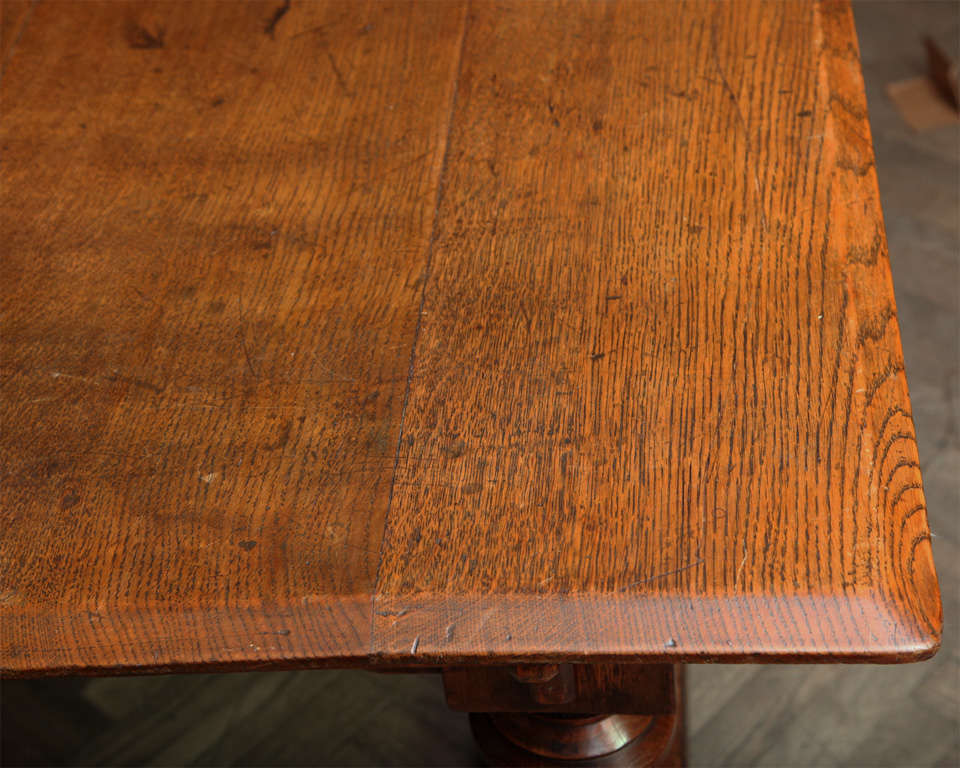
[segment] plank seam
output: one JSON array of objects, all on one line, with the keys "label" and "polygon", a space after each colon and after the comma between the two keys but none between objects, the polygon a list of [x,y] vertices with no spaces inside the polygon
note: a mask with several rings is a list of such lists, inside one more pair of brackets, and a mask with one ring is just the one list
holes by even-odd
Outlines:
[{"label": "plank seam", "polygon": [[448,113],[441,164],[437,184],[430,238],[428,243],[420,298],[409,360],[406,384],[401,409],[400,422],[384,522],[384,531],[381,539],[370,607],[370,655],[376,655],[375,633],[376,605],[385,545],[388,538],[393,499],[405,424],[405,418],[411,391],[416,358],[416,352],[421,332],[426,293],[432,271],[433,256],[438,233],[438,223],[446,176],[453,123],[462,68],[469,13],[470,0],[466,0],[463,7],[460,38],[458,45],[453,84]]}]

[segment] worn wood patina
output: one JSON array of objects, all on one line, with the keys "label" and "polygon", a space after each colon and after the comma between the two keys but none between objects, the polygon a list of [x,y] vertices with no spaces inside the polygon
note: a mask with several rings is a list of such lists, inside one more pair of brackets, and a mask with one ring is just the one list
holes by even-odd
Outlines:
[{"label": "worn wood patina", "polygon": [[70,3],[4,4],[0,137],[3,155],[0,363],[0,661],[5,675],[341,665],[428,667],[521,662],[908,661],[928,657],[939,645],[941,618],[852,19],[845,3],[584,3]]}]

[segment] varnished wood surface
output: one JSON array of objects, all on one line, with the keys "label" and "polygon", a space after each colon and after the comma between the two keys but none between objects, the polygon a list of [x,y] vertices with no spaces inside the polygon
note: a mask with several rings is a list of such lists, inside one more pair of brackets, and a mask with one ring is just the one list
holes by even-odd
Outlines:
[{"label": "varnished wood surface", "polygon": [[25,25],[33,5],[32,0],[5,0],[0,5],[0,74],[5,63],[7,54],[13,47]]},{"label": "varnished wood surface", "polygon": [[409,654],[411,638],[427,656],[557,653],[730,658],[801,654],[895,659],[927,655],[937,645],[940,618],[852,21],[845,6],[754,4],[689,6],[593,3],[571,16],[541,4],[513,10],[475,5],[468,26],[432,262],[378,590],[378,628],[385,654]]},{"label": "varnished wood surface", "polygon": [[277,3],[69,3],[36,5],[3,75],[3,413],[3,664],[12,669],[56,669],[292,659],[365,658],[370,650],[370,602],[394,465],[401,410],[419,307],[463,24],[462,10],[443,4],[302,4],[278,18]]},{"label": "varnished wood surface", "polygon": [[[3,765],[398,766],[482,766],[465,717],[447,707],[439,675],[370,674],[352,670],[75,678],[4,681],[0,698],[0,761]],[[960,553],[955,513],[960,499],[960,436],[956,430],[959,360],[943,353],[956,348],[960,326],[960,209],[957,183],[960,130],[956,127],[918,136],[905,125],[883,90],[889,80],[921,73],[925,63],[915,47],[926,31],[939,30],[938,39],[960,45],[960,8],[951,4],[897,1],[854,4],[882,200],[935,557],[945,607],[957,604],[960,585]],[[701,664],[688,667],[689,764],[696,766],[940,767],[960,765],[960,652],[958,613],[947,608],[941,650],[928,663],[899,665],[803,665]]]},{"label": "varnished wood surface", "polygon": [[493,5],[477,3],[390,7],[325,4],[259,5],[36,5],[7,56],[2,80],[3,218],[3,668],[15,672],[161,668],[202,664],[419,663],[527,658],[909,660],[936,649],[941,623],[852,22],[845,5],[753,4],[685,6],[627,3]]},{"label": "varnished wood surface", "polygon": [[630,715],[613,715],[601,717],[530,715],[512,715],[477,713],[470,715],[472,731],[482,750],[487,765],[532,768],[547,768],[551,766],[601,766],[605,768],[684,768],[683,747],[677,742],[683,731],[676,715],[649,717]]},{"label": "varnished wood surface", "polygon": [[[684,665],[606,665],[534,664],[505,667],[483,667],[444,671],[444,685],[450,706],[466,705],[474,737],[490,765],[515,766],[632,766],[636,768],[655,766],[684,766],[685,746]],[[497,671],[535,689],[533,706],[526,710],[530,697],[503,685]]]}]

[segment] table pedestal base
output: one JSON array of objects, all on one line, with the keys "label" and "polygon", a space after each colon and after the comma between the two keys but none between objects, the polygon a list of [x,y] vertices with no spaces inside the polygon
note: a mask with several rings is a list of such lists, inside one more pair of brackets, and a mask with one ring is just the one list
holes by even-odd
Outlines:
[{"label": "table pedestal base", "polygon": [[444,670],[448,701],[454,708],[469,711],[474,735],[489,764],[498,766],[631,766],[649,768],[681,768],[685,763],[684,735],[683,668],[664,665],[545,665]]},{"label": "table pedestal base", "polygon": [[473,733],[490,765],[499,766],[615,766],[679,768],[684,764],[682,724],[678,715],[643,716],[631,715],[590,715],[575,716],[535,714],[474,713],[469,716]]}]

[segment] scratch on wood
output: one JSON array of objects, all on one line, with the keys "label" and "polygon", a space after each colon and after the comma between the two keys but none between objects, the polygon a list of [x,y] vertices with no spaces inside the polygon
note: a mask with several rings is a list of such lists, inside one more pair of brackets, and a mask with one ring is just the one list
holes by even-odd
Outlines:
[{"label": "scratch on wood", "polygon": [[739,586],[742,573],[746,563],[747,559],[747,543],[745,538],[742,545],[743,551],[743,555],[738,567],[735,578],[735,587]]},{"label": "scratch on wood", "polygon": [[84,376],[64,373],[57,371],[51,371],[51,377],[55,379],[65,378],[78,380],[90,384],[96,383],[91,379]]},{"label": "scratch on wood", "polygon": [[352,95],[350,90],[331,52],[327,49],[326,54],[337,81],[342,91],[347,95]]},{"label": "scratch on wood", "polygon": [[[722,66],[717,49],[717,27],[715,19],[711,27],[711,43],[710,50],[718,73],[725,89],[733,103],[738,120],[744,132],[746,147],[746,154],[748,162],[753,154],[753,149],[748,127],[738,99],[732,87]],[[757,196],[757,208],[764,233],[768,232],[768,227],[763,202],[763,197],[758,173],[755,165],[751,168]]]},{"label": "scratch on wood", "polygon": [[307,35],[314,34],[322,33],[325,29],[325,25],[318,25],[302,31],[295,34],[291,36],[291,39],[299,38]]},{"label": "scratch on wood", "polygon": [[277,25],[290,9],[291,0],[284,0],[282,4],[276,9],[264,27],[264,33],[274,38],[275,29]]},{"label": "scratch on wood", "polygon": [[704,562],[703,558],[699,558],[692,562],[674,569],[656,574],[647,578],[632,582],[624,586],[620,591],[625,591],[629,588],[667,577],[694,567]]},{"label": "scratch on wood", "polygon": [[123,375],[114,369],[111,374],[104,377],[107,381],[127,384],[154,392],[156,394],[163,394],[164,387],[153,383],[149,381],[135,377]]},{"label": "scratch on wood", "polygon": [[254,378],[259,378],[258,373],[253,364],[246,341],[243,306],[241,298],[238,294],[237,298],[240,322],[240,327],[239,332],[242,348],[249,371]]}]

